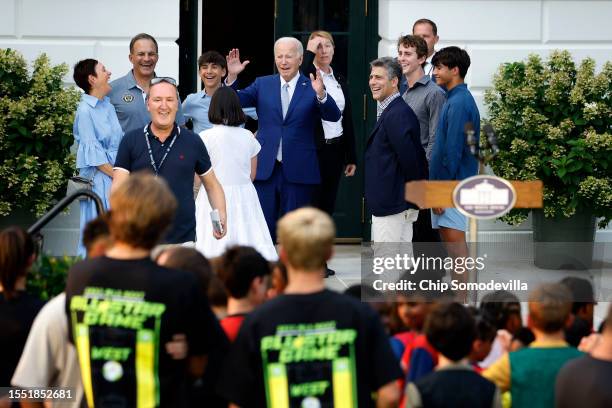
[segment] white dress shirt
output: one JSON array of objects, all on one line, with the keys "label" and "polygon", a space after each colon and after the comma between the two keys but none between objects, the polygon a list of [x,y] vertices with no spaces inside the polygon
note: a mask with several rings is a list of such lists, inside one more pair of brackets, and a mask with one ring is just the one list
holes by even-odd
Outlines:
[{"label": "white dress shirt", "polygon": [[433,57],[436,53],[436,51],[435,50],[433,54],[426,59],[425,65],[423,69],[424,69],[425,76],[426,75],[430,76],[430,78],[433,78],[433,66],[431,62]]},{"label": "white dress shirt", "polygon": [[[345,99],[340,85],[333,75],[333,71],[330,66],[330,72],[329,74],[319,70],[317,71],[321,74],[327,93],[333,98],[341,113],[343,113],[345,106]],[[338,121],[334,122],[322,120],[322,122],[325,140],[333,139],[342,135],[343,133],[342,120],[342,116]]]}]

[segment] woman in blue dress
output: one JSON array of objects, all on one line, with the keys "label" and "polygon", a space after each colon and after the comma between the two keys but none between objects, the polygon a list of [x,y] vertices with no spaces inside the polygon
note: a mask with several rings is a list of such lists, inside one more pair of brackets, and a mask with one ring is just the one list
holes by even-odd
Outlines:
[{"label": "woman in blue dress", "polygon": [[[85,59],[75,64],[73,76],[76,84],[85,92],[82,96],[76,112],[73,128],[74,136],[78,146],[76,161],[76,166],[79,171],[79,175],[93,182],[93,190],[102,200],[105,210],[109,209],[109,197],[112,180],[113,166],[123,133],[114,108],[107,96],[111,89],[109,82],[111,72],[107,70],[103,64],[93,59]],[[80,236],[77,254],[84,257],[86,252],[81,239],[83,230],[86,224],[98,215],[93,200],[81,200],[80,205]]]}]

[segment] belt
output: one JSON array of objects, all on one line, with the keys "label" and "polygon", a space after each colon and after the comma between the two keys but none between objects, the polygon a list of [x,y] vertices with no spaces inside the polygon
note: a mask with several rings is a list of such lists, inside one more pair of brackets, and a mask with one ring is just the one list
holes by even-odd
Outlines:
[{"label": "belt", "polygon": [[329,145],[334,144],[340,143],[341,141],[341,136],[330,139],[325,139],[325,144]]}]

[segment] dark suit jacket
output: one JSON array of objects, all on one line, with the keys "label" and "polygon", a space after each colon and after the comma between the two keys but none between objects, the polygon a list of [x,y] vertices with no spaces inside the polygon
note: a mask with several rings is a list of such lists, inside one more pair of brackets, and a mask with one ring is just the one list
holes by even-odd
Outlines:
[{"label": "dark suit jacket", "polygon": [[[340,119],[340,113],[333,98],[328,95],[325,103],[319,103],[309,79],[300,73],[286,116],[283,121],[280,93],[281,80],[279,74],[259,77],[248,87],[238,92],[242,107],[253,107],[257,108],[258,122],[257,139],[261,146],[261,150],[258,156],[256,180],[267,180],[272,174],[281,138],[283,139],[282,148],[283,172],[288,182],[306,184],[316,184],[320,183],[320,177],[314,135],[314,126],[321,123],[321,119],[336,121]],[[236,81],[232,86],[235,90]]]},{"label": "dark suit jacket", "polygon": [[[340,143],[343,154],[343,165],[356,164],[355,141],[354,128],[352,120],[352,111],[349,90],[344,78],[340,73],[334,71],[334,75],[341,87],[345,101],[345,106],[342,115],[342,123],[343,132]],[[305,50],[303,62],[301,68],[304,75],[308,78],[311,73],[315,73],[316,69],[313,64],[315,55],[312,51]],[[317,146],[317,150],[321,150],[325,144],[324,130],[320,121],[315,127],[315,141]]]},{"label": "dark suit jacket", "polygon": [[427,163],[424,151],[420,142],[420,129],[419,122],[415,114],[402,98],[398,97],[389,104],[377,122],[366,144],[365,161],[365,196],[368,207],[374,216],[386,216],[399,213],[409,208],[418,208],[413,204],[406,202],[404,198],[405,183],[414,180],[427,179]]}]

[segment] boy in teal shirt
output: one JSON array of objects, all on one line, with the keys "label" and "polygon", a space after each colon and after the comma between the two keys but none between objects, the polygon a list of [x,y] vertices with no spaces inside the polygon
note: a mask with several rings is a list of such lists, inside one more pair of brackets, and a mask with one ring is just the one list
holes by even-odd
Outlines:
[{"label": "boy in teal shirt", "polygon": [[529,310],[528,325],[535,335],[535,340],[526,348],[504,355],[483,373],[484,377],[494,382],[503,391],[510,390],[513,408],[527,407],[531,408],[546,407],[554,407],[554,392],[557,373],[566,362],[583,354],[566,343],[564,337],[564,329],[569,322],[572,302],[571,295],[565,286],[558,284],[543,284],[532,292],[529,297]]}]

